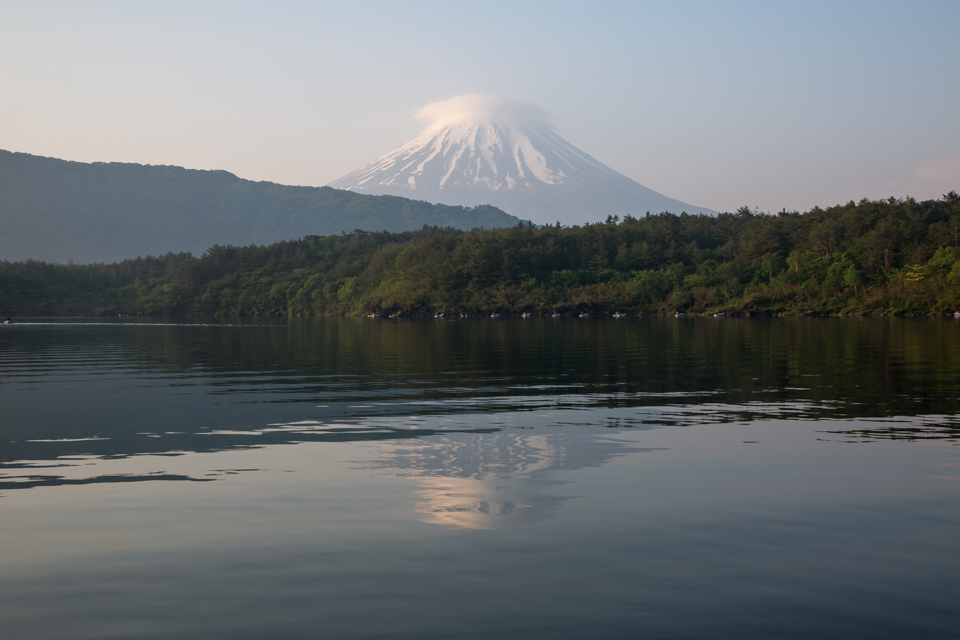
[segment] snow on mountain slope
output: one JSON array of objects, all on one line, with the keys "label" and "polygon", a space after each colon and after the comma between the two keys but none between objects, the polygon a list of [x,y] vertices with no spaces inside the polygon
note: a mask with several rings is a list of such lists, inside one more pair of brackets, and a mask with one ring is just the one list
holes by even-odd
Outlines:
[{"label": "snow on mountain slope", "polygon": [[387,194],[447,204],[465,205],[492,204],[514,215],[541,223],[580,224],[604,219],[609,215],[655,213],[660,212],[715,213],[708,209],[687,204],[664,196],[611,169],[557,135],[544,112],[530,104],[481,95],[467,95],[428,105],[417,113],[432,124],[416,138],[398,149],[331,183],[330,187],[380,195]]}]

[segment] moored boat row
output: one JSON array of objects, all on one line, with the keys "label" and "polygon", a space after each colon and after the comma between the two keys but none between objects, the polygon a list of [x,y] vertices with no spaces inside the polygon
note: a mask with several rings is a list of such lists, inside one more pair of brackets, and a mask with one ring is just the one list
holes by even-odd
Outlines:
[{"label": "moored boat row", "polygon": [[[394,319],[402,317],[399,313],[388,314],[368,313],[370,314],[356,313],[355,317],[364,317],[373,318],[384,317]],[[611,314],[612,318],[618,319],[627,318],[629,314],[625,312],[616,311]],[[582,319],[587,319],[591,317],[591,312],[587,311],[571,314]],[[535,314],[531,312],[521,312],[520,317],[524,319],[530,319],[535,317]],[[436,319],[444,319],[446,316],[445,312],[435,312],[432,317]],[[560,312],[554,312],[543,317],[559,318],[564,317]],[[676,318],[681,318],[686,317],[685,311],[677,311],[672,316]],[[726,315],[723,311],[710,314],[716,318],[722,318]],[[471,317],[463,313],[457,314],[455,313],[450,316],[456,318],[464,318]],[[493,312],[489,314],[489,318],[501,318],[500,312]],[[960,311],[953,313],[954,317],[960,319]],[[9,318],[3,323],[6,324],[13,322]]]}]

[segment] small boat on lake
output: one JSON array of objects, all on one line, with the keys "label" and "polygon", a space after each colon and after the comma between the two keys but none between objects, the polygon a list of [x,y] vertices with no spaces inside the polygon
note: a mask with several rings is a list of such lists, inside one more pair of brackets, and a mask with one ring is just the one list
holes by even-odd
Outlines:
[{"label": "small boat on lake", "polygon": [[681,312],[676,312],[675,315],[675,317],[679,318],[685,316],[685,314]]},{"label": "small boat on lake", "polygon": [[580,319],[581,318],[589,318],[589,312],[583,312],[579,314]]},{"label": "small boat on lake", "polygon": [[627,317],[627,314],[625,313],[619,312],[615,312],[613,315],[614,318],[623,318]]},{"label": "small boat on lake", "polygon": [[552,314],[553,319],[554,318],[559,318],[560,316],[560,314],[556,312]]},{"label": "small boat on lake", "polygon": [[13,323],[12,319],[8,317],[8,318],[3,321],[3,324],[11,324]]},{"label": "small boat on lake", "polygon": [[492,313],[490,317],[493,318],[499,318],[500,316],[500,314],[496,313]]},{"label": "small boat on lake", "polygon": [[725,313],[723,312],[719,312],[712,315],[715,317],[725,317]]},{"label": "small boat on lake", "polygon": [[530,313],[523,313],[521,317],[525,319],[528,319],[532,317],[532,314]]},{"label": "small boat on lake", "polygon": [[436,313],[434,317],[437,318],[442,318],[444,317],[444,313]]}]

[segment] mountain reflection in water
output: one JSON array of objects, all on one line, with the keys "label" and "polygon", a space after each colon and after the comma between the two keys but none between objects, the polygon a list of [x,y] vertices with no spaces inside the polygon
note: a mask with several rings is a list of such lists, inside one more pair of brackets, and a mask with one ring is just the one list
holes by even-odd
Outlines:
[{"label": "mountain reflection in water", "polygon": [[214,322],[140,321],[16,324],[0,329],[0,586],[0,625],[5,637],[74,638],[506,638],[554,637],[953,638],[957,629],[960,435],[960,323],[935,319],[628,318],[620,321],[565,319],[433,322],[350,319]]},{"label": "mountain reflection in water", "polygon": [[[925,319],[763,319],[739,320],[637,318],[626,322],[530,321],[376,322],[349,319],[187,323],[139,321],[17,323],[0,332],[0,490],[84,482],[117,482],[183,478],[161,473],[73,476],[48,470],[89,465],[89,460],[221,451],[308,442],[397,441],[428,450],[439,445],[420,440],[451,431],[490,434],[488,447],[510,436],[497,434],[511,415],[555,411],[554,427],[583,424],[615,429],[779,419],[826,421],[823,438],[862,442],[873,440],[956,439],[960,433],[960,333],[957,322]],[[457,495],[479,496],[444,510],[534,512],[519,495],[477,487],[440,488],[430,479],[435,501]],[[512,478],[544,475],[532,468],[509,472]],[[476,474],[451,473],[444,477],[481,480]]]},{"label": "mountain reflection in water", "polygon": [[378,457],[361,464],[357,467],[407,479],[416,486],[421,503],[416,509],[428,523],[474,529],[492,529],[544,517],[568,500],[570,496],[558,496],[548,491],[565,482],[556,478],[558,472],[603,465],[616,456],[642,450],[635,445],[593,433],[562,432],[539,435],[502,431],[491,434],[451,434],[429,439],[398,441],[395,445],[380,448]]}]

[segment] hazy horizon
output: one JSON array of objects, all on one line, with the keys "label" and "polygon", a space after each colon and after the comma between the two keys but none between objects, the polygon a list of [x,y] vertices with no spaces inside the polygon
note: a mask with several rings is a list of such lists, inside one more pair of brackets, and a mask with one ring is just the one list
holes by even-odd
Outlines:
[{"label": "hazy horizon", "polygon": [[340,5],[166,4],[161,7],[106,2],[76,6],[64,3],[0,4],[0,76],[6,89],[0,100],[0,149],[80,161],[134,162],[231,171],[242,178],[319,187],[347,174],[415,137],[424,127],[415,116],[423,106],[461,94],[482,93],[525,101],[545,110],[560,135],[613,169],[667,196],[725,212],[746,205],[766,210],[801,210],[864,198],[904,197],[933,198],[960,186],[960,90],[952,80],[960,48],[951,32],[960,17],[960,2],[928,2],[918,7],[888,3],[809,3],[786,7],[747,2],[721,6],[704,3],[652,7],[606,3],[589,7],[568,3],[510,5],[493,1],[473,8],[422,2],[411,8],[388,4]]}]

